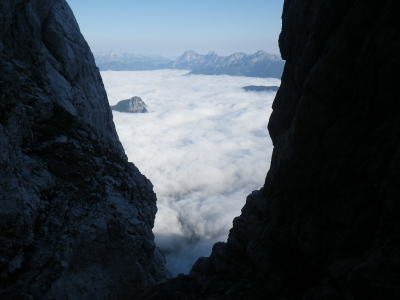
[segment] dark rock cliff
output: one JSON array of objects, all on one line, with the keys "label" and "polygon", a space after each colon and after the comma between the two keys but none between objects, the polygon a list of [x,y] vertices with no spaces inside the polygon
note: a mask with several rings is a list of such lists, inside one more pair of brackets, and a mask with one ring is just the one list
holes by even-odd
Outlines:
[{"label": "dark rock cliff", "polygon": [[400,13],[397,0],[372,1],[341,0],[284,0],[282,31],[279,41],[282,57],[286,62],[281,85],[274,102],[269,128],[274,145],[272,163],[263,188],[249,195],[241,215],[234,219],[227,243],[215,243],[210,258],[200,258],[193,267],[190,275],[176,278],[157,286],[142,299],[151,299],[171,299],[344,299],[348,300],[385,299],[400,299],[400,72]]},{"label": "dark rock cliff", "polygon": [[155,246],[152,231],[156,210],[156,198],[149,180],[144,177],[133,164],[128,162],[115,130],[111,113],[101,78],[89,48],[83,38],[70,9],[64,0],[8,0],[0,2],[0,248],[0,299],[128,299],[146,290],[156,282],[169,276],[164,266],[164,257]]}]

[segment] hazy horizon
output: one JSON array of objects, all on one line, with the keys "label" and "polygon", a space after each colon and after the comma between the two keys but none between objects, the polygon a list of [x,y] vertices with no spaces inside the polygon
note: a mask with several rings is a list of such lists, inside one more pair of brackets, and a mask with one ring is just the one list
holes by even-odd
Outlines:
[{"label": "hazy horizon", "polygon": [[[223,55],[213,50],[212,49],[208,51],[203,53],[195,50],[193,49],[188,49],[178,55],[164,55],[161,53],[136,53],[132,51],[121,51],[114,49],[107,51],[92,52],[96,56],[98,56],[110,54],[114,52],[125,54],[137,55],[142,56],[152,57],[157,57],[157,56],[169,59],[172,61],[180,57],[185,53],[188,51],[193,51],[201,55],[205,55],[212,51],[216,52],[218,54],[216,55],[225,56],[229,56],[239,52],[241,51],[238,51],[234,52],[227,55]],[[259,51],[265,51],[264,49],[260,49],[252,53],[245,53],[250,55],[253,54],[257,53]],[[274,55],[277,55],[280,57],[280,54],[276,54]],[[274,54],[275,53],[268,53],[270,54]]]}]

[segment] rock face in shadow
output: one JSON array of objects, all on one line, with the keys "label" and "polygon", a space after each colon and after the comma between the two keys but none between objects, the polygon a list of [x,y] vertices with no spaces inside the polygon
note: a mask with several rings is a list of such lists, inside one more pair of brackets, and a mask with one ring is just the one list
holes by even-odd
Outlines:
[{"label": "rock face in shadow", "polygon": [[128,162],[115,130],[111,113],[101,78],[91,53],[66,2],[62,0],[33,0],[29,1],[8,0],[0,2],[0,251],[0,299],[130,299],[169,275],[164,266],[164,257],[155,245],[152,230],[156,210],[156,198],[149,180],[144,177],[133,164]]},{"label": "rock face in shadow", "polygon": [[163,293],[163,299],[294,299],[334,300],[400,299],[400,102],[400,72],[400,23],[398,2],[391,0],[371,2],[348,0],[305,1],[284,0],[282,31],[279,41],[282,57],[286,62],[281,85],[274,102],[269,128],[274,147],[271,165],[263,188],[249,195],[241,215],[234,219],[227,243],[215,243],[210,258],[200,258],[192,268],[190,275],[182,276],[157,286],[140,299],[157,299]]},{"label": "rock face in shadow", "polygon": [[119,112],[138,113],[144,113],[148,112],[147,106],[144,102],[140,97],[135,96],[130,99],[124,100],[119,101],[116,105],[112,106],[110,106],[112,110],[119,111]]}]

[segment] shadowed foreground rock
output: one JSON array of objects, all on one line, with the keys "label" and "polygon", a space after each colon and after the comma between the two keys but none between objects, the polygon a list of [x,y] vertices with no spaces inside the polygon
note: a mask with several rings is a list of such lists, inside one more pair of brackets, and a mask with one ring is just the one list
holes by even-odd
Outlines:
[{"label": "shadowed foreground rock", "polygon": [[169,275],[164,266],[164,257],[155,245],[152,230],[156,210],[156,198],[149,180],[144,177],[133,164],[128,162],[115,130],[106,94],[92,55],[66,2],[62,0],[33,0],[29,1],[8,0],[0,2],[0,258],[0,299],[130,299]]},{"label": "shadowed foreground rock", "polygon": [[268,129],[274,144],[272,162],[263,188],[249,195],[241,215],[234,219],[227,243],[215,243],[210,258],[200,258],[192,268],[190,275],[179,277],[158,285],[140,299],[266,299],[363,300],[372,299],[391,300],[400,299],[400,87],[400,13],[397,1],[391,0],[374,1],[336,0],[284,0],[282,31],[279,41],[282,57],[286,62],[281,85],[274,102]]}]

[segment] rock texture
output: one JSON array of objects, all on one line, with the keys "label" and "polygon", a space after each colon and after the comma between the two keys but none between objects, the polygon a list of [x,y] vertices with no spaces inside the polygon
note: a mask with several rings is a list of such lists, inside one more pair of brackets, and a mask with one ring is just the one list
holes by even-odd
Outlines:
[{"label": "rock texture", "polygon": [[242,88],[247,92],[249,91],[262,92],[274,92],[278,91],[279,87],[280,86],[256,86],[252,85],[250,86],[246,86]]},{"label": "rock texture", "polygon": [[169,276],[164,266],[164,258],[154,243],[152,228],[156,211],[156,198],[149,180],[144,177],[133,164],[128,162],[115,130],[111,113],[101,78],[89,48],[82,36],[70,9],[64,0],[8,0],[0,2],[0,248],[0,299],[128,299],[144,291],[156,282]]},{"label": "rock texture", "polygon": [[117,111],[121,112],[136,113],[144,113],[148,112],[147,106],[144,102],[140,97],[135,96],[130,99],[124,100],[119,101],[115,106],[111,106],[111,109]]},{"label": "rock texture", "polygon": [[215,244],[210,258],[200,258],[192,268],[190,275],[179,277],[157,286],[141,299],[173,299],[292,299],[333,300],[400,299],[400,77],[398,72],[400,64],[400,23],[398,2],[391,0],[373,1],[339,0],[285,0],[282,18],[282,32],[279,40],[282,56],[286,63],[280,88],[275,99],[269,125],[270,134],[274,144],[274,150],[270,168],[263,188],[249,195],[241,215],[234,219],[227,243]]}]

